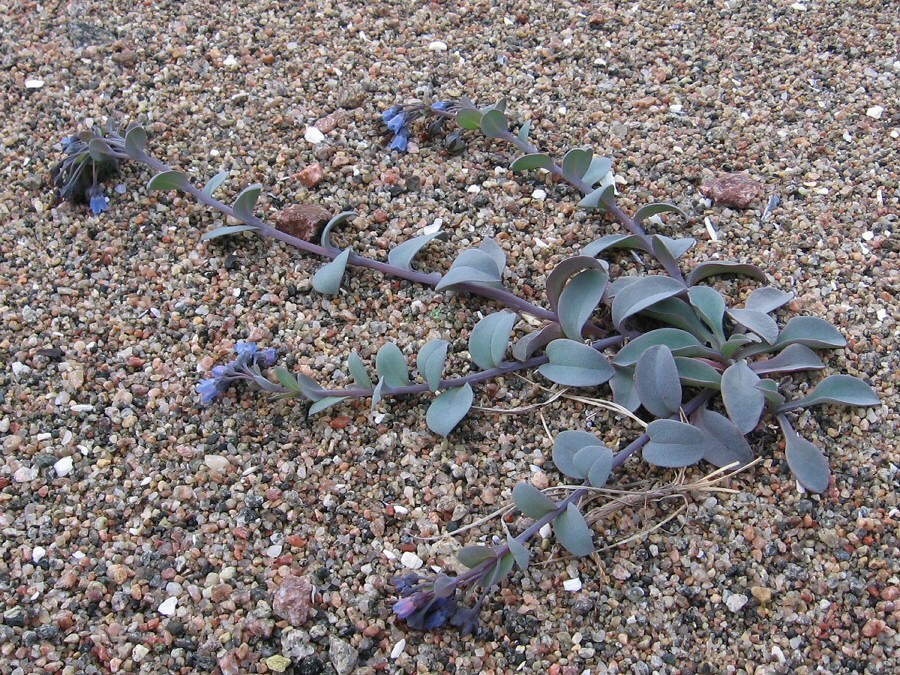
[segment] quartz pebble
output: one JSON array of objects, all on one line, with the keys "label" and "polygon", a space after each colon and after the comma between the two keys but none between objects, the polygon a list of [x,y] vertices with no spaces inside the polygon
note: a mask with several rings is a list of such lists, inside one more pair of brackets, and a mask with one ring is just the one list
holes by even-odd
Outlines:
[{"label": "quartz pebble", "polygon": [[308,126],[305,132],[304,137],[309,143],[316,144],[322,143],[325,139],[325,137],[321,130],[314,126]]},{"label": "quartz pebble", "polygon": [[73,460],[72,456],[67,456],[60,459],[54,463],[54,469],[58,477],[64,477],[70,474],[73,469]]},{"label": "quartz pebble", "polygon": [[424,562],[418,555],[412,552],[404,552],[401,556],[400,561],[403,566],[409,569],[419,569],[423,566]]},{"label": "quartz pebble", "polygon": [[178,601],[176,597],[169,597],[161,603],[158,608],[159,613],[165,616],[171,616],[175,614],[176,609]]},{"label": "quartz pebble", "polygon": [[281,583],[274,596],[272,607],[274,613],[278,616],[287,620],[290,625],[298,627],[307,623],[314,610],[312,605],[313,599],[313,586],[306,577],[288,576]]}]

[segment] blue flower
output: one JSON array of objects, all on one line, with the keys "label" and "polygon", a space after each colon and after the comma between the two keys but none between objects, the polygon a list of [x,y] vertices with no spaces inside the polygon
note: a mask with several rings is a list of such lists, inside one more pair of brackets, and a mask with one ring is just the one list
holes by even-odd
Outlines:
[{"label": "blue flower", "polygon": [[196,388],[203,404],[207,404],[234,383],[240,380],[251,380],[264,387],[266,381],[259,372],[258,368],[268,368],[275,364],[276,353],[275,349],[258,350],[256,344],[252,342],[236,344],[234,348],[237,353],[237,358],[226,364],[214,366],[211,371],[212,377],[201,381]]},{"label": "blue flower", "polygon": [[401,106],[393,106],[385,110],[381,117],[386,124],[388,122],[392,119],[399,113],[401,112],[402,108]]},{"label": "blue flower", "polygon": [[204,379],[197,385],[196,390],[201,396],[201,400],[203,404],[209,404],[221,391],[219,386],[220,380],[214,377],[215,378]]},{"label": "blue flower", "polygon": [[392,608],[399,618],[406,619],[418,609],[417,602],[417,594],[402,598],[394,604]]},{"label": "blue flower", "polygon": [[389,148],[392,150],[398,150],[405,153],[407,150],[409,139],[409,130],[403,127],[396,135],[390,144]]},{"label": "blue flower", "polygon": [[405,128],[408,117],[406,113],[398,113],[386,122],[386,126],[393,132],[396,134]]},{"label": "blue flower", "polygon": [[89,205],[92,212],[96,215],[109,210],[109,203],[108,199],[104,194],[102,190],[99,186],[95,185],[88,189]]},{"label": "blue flower", "polygon": [[452,107],[453,102],[449,101],[440,101],[433,104],[432,106],[433,110],[446,111]]},{"label": "blue flower", "polygon": [[274,365],[276,357],[276,351],[274,348],[270,348],[256,354],[255,359],[256,364],[263,368],[269,368]]},{"label": "blue flower", "polygon": [[245,343],[239,343],[235,344],[234,349],[238,356],[247,358],[251,357],[256,353],[257,349],[256,343],[252,342],[247,342]]}]

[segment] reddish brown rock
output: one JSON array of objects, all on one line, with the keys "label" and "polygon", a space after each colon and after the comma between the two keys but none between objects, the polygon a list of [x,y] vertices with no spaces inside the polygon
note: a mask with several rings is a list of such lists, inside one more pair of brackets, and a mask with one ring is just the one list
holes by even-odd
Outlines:
[{"label": "reddish brown rock", "polygon": [[331,217],[331,213],[326,209],[320,206],[311,204],[300,204],[291,206],[281,211],[276,220],[276,227],[280,230],[299,238],[309,240],[313,239],[318,229],[325,225]]},{"label": "reddish brown rock", "polygon": [[313,605],[313,586],[306,577],[288,576],[284,580],[276,592],[273,600],[272,609],[275,615],[287,620],[292,626],[297,627],[304,625],[309,619],[314,610]]},{"label": "reddish brown rock", "polygon": [[337,110],[318,120],[314,125],[324,134],[329,133],[338,127],[346,114],[344,110]]},{"label": "reddish brown rock", "polygon": [[764,186],[744,173],[733,173],[721,176],[701,186],[699,190],[704,196],[712,200],[718,205],[738,209],[747,209],[764,192]]},{"label": "reddish brown rock", "polygon": [[307,166],[298,173],[298,177],[301,183],[302,184],[309,189],[313,188],[323,180],[324,176],[324,171],[322,167],[319,163],[314,163]]}]

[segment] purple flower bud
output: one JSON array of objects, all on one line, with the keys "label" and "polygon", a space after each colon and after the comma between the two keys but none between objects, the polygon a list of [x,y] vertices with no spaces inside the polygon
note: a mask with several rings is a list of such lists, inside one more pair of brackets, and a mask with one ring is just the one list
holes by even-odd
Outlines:
[{"label": "purple flower bud", "polygon": [[275,364],[276,356],[276,351],[273,347],[262,351],[255,354],[255,363],[262,368],[268,368]]},{"label": "purple flower bud", "polygon": [[392,609],[401,619],[405,619],[414,613],[418,608],[419,594],[414,594],[409,596],[402,598],[394,604]]}]

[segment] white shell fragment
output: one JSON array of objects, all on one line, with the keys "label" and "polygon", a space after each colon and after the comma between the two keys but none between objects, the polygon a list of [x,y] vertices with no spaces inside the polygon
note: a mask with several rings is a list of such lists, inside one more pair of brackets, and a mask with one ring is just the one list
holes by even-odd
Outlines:
[{"label": "white shell fragment", "polygon": [[400,639],[394,646],[391,651],[390,656],[391,659],[397,659],[404,653],[405,649],[407,643],[405,639]]},{"label": "white shell fragment", "polygon": [[313,144],[318,144],[324,141],[325,137],[323,133],[317,127],[313,126],[309,126],[306,130],[304,135],[304,139]]},{"label": "white shell fragment", "polygon": [[43,80],[30,78],[25,80],[25,89],[39,89],[43,87],[45,83]]},{"label": "white shell fragment", "polygon": [[430,51],[445,51],[449,48],[446,43],[442,41],[437,40],[432,42],[427,46]]}]

